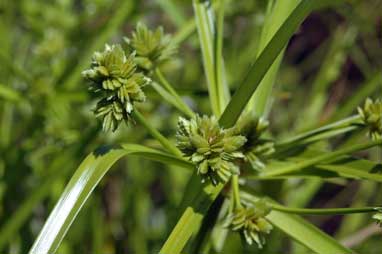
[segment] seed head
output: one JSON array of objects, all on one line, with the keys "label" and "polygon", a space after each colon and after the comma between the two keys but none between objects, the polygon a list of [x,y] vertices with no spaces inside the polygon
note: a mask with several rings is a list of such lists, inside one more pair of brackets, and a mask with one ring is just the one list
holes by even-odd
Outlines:
[{"label": "seed head", "polygon": [[247,243],[251,245],[255,242],[261,249],[265,243],[265,234],[269,234],[273,227],[267,220],[265,217],[270,211],[269,207],[265,201],[259,200],[252,206],[242,206],[236,209],[227,217],[226,221],[225,226],[230,228],[231,230],[240,232],[244,237]]},{"label": "seed head", "polygon": [[103,131],[114,131],[118,128],[119,124],[122,120],[128,121],[133,110],[135,102],[143,102],[146,98],[141,88],[152,81],[142,73],[137,72],[137,66],[134,59],[136,53],[130,53],[127,57],[125,52],[120,45],[106,45],[104,52],[95,52],[90,69],[83,71],[82,74],[86,79],[92,81],[91,90],[102,98],[99,101],[95,110],[95,116],[103,119]]},{"label": "seed head", "polygon": [[209,180],[216,186],[219,182],[224,183],[229,179],[232,174],[239,174],[239,167],[235,165],[234,160],[239,158],[243,158],[244,156],[240,149],[246,141],[246,137],[239,135],[235,135],[231,130],[225,130],[220,127],[216,118],[204,116],[203,117],[197,116],[195,118],[188,120],[180,118],[178,122],[177,142],[177,146],[183,153],[187,157],[194,163],[196,164],[198,174],[202,176],[202,181]]},{"label": "seed head", "polygon": [[132,50],[136,51],[136,61],[139,67],[146,71],[150,71],[156,66],[171,58],[176,52],[176,48],[175,44],[171,42],[171,36],[167,34],[164,34],[162,26],[158,28],[154,31],[149,30],[146,25],[142,23],[138,23],[135,30],[132,35],[132,39],[125,38],[125,40]]},{"label": "seed head", "polygon": [[364,124],[368,127],[369,131],[368,132],[369,136],[374,140],[377,140],[382,139],[382,100],[378,99],[374,101],[372,99],[368,98],[365,102],[364,106],[358,108],[358,112],[362,119]]}]

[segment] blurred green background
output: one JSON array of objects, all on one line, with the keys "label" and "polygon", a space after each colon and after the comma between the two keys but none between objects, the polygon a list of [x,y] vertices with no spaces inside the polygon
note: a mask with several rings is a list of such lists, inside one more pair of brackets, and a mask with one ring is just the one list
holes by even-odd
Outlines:
[{"label": "blurred green background", "polygon": [[[166,64],[163,69],[176,89],[197,112],[210,113],[199,45],[194,23],[192,6],[189,1],[173,0],[131,0],[127,1],[107,0],[0,0],[0,253],[27,253],[33,242],[71,175],[87,154],[101,145],[129,142],[158,146],[140,126],[124,126],[114,133],[102,133],[99,121],[94,118],[92,111],[96,101],[89,95],[87,82],[82,79],[81,72],[89,66],[94,51],[103,49],[105,43],[121,42],[124,35],[128,37],[139,20],[152,28],[163,26],[166,33],[172,33],[180,43],[176,59]],[[272,134],[278,138],[350,115],[366,96],[382,97],[382,3],[378,0],[363,0],[335,9],[329,9],[314,13],[306,19],[287,47],[277,78],[268,114]],[[73,224],[58,253],[156,253],[175,223],[178,204],[189,176],[180,170],[130,156],[119,162],[97,188]],[[224,55],[228,81],[233,92],[256,57],[268,0],[227,0],[224,33]],[[283,184],[282,190],[271,193],[272,183],[264,182],[261,187],[287,204],[314,207],[347,206],[351,204],[364,205],[369,202],[379,204],[381,199],[381,185],[376,183],[352,181],[346,184],[296,181]],[[321,217],[308,217],[314,224],[362,253],[379,253],[381,230],[369,223],[368,215]],[[178,114],[171,106],[164,104],[151,87],[144,87],[149,101],[140,107],[152,124],[168,137],[174,137]],[[275,229],[268,238],[267,245],[261,253],[310,253],[302,247],[293,243]],[[228,239],[224,253],[234,253],[229,248],[240,249],[240,239],[233,234]],[[260,253],[256,246],[243,248],[242,253]],[[347,237],[362,229],[367,231],[355,240]],[[370,156],[381,162],[380,150],[375,149]],[[334,140],[339,143],[345,140]]]}]

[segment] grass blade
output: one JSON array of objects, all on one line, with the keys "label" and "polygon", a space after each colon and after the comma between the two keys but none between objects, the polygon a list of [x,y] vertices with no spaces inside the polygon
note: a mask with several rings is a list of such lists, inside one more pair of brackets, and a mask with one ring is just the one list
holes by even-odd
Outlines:
[{"label": "grass blade", "polygon": [[[302,244],[311,250],[315,253],[322,254],[334,253],[343,254],[348,254],[353,253],[353,251],[343,246],[333,238],[328,235],[307,221],[296,215],[290,214],[273,209],[266,217],[273,225],[288,235],[293,239]],[[241,193],[242,198],[246,199],[250,202],[254,202],[258,199],[250,193],[246,192]],[[282,207],[274,201],[269,199],[268,201],[273,203],[271,205],[278,207]]]},{"label": "grass blade", "polygon": [[124,156],[129,155],[138,155],[153,160],[188,168],[193,168],[193,165],[188,162],[150,148],[134,144],[125,144],[120,147],[112,148],[102,148],[90,154],[81,164],[71,179],[49,217],[30,251],[31,254],[54,253],[57,249],[69,228],[93,190],[102,178],[108,171],[114,163]]},{"label": "grass blade", "polygon": [[306,17],[309,13],[319,7],[323,7],[329,4],[333,4],[341,1],[322,1],[318,2],[311,0],[304,0],[296,7],[270,41],[257,59],[251,67],[247,75],[240,86],[237,90],[220,118],[220,124],[225,127],[230,127],[234,125],[238,118],[267,72],[279,54],[285,46],[300,24]]},{"label": "grass blade", "polygon": [[215,41],[215,69],[216,83],[218,99],[219,99],[220,109],[225,108],[229,100],[230,96],[229,88],[227,82],[225,74],[225,67],[223,57],[223,46],[224,24],[225,0],[218,0],[217,3],[217,31]]},{"label": "grass blade", "polygon": [[[258,57],[283,23],[297,5],[301,0],[286,1],[279,0],[275,1],[269,1],[269,5],[260,37],[259,45],[257,53],[257,57]],[[248,109],[254,111],[257,116],[261,116],[264,114],[266,106],[268,105],[272,89],[274,85],[277,73],[283,56],[283,52],[281,52],[267,72],[258,87],[251,99],[248,105]]]},{"label": "grass blade", "polygon": [[197,230],[204,216],[212,203],[225,185],[221,184],[214,186],[210,183],[200,183],[200,178],[195,172],[191,179],[191,182],[186,190],[185,196],[187,200],[180,206],[180,210],[184,211],[173,230],[160,251],[160,254],[179,254],[183,249],[190,238]]},{"label": "grass blade", "polygon": [[220,107],[218,90],[216,83],[215,70],[214,44],[215,30],[213,17],[213,13],[211,7],[211,2],[207,1],[193,0],[193,6],[195,14],[196,25],[198,32],[201,50],[202,50],[203,63],[208,86],[212,111],[215,116],[220,116],[222,108]]},{"label": "grass blade", "polygon": [[281,230],[292,238],[305,246],[316,253],[321,254],[335,253],[339,253],[343,254],[354,253],[351,250],[346,248],[340,244],[334,239],[320,230],[316,227],[310,223],[299,217],[295,215],[288,214],[278,211],[273,210],[267,217],[267,218],[273,225]]}]

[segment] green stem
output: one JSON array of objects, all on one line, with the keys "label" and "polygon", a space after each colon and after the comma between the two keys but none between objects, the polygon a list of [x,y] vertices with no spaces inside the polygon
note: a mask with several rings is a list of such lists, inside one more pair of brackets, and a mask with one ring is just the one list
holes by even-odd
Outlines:
[{"label": "green stem", "polygon": [[218,0],[217,3],[218,4],[217,9],[217,20],[216,24],[217,32],[215,38],[215,75],[217,94],[219,101],[220,109],[224,109],[228,102],[230,97],[229,88],[226,80],[224,63],[223,54],[223,42],[224,26],[225,4],[225,0]]},{"label": "green stem", "polygon": [[334,215],[345,214],[364,213],[368,213],[377,212],[382,209],[382,207],[372,207],[350,208],[335,208],[323,209],[301,208],[293,208],[271,203],[270,206],[275,210],[288,213],[299,214],[320,215]]},{"label": "green stem", "polygon": [[174,36],[172,41],[177,44],[179,44],[185,40],[193,34],[196,30],[196,24],[194,19],[187,21],[182,27]]},{"label": "green stem", "polygon": [[334,158],[344,155],[370,148],[375,146],[382,145],[382,140],[378,140],[376,141],[372,141],[367,143],[355,145],[350,147],[344,148],[337,151],[319,156],[318,156],[314,158],[299,162],[297,162],[294,164],[286,167],[265,172],[260,175],[261,176],[276,176],[290,173],[298,171],[303,169]]},{"label": "green stem", "polygon": [[182,157],[182,154],[176,146],[165,137],[158,131],[148,122],[146,120],[142,115],[136,108],[132,113],[133,118],[139,123],[143,125],[154,138],[161,143],[163,147],[167,149],[168,151],[177,156]]},{"label": "green stem", "polygon": [[299,142],[306,139],[311,138],[317,135],[322,134],[325,132],[342,129],[345,129],[360,122],[361,117],[359,115],[355,115],[350,117],[349,117],[339,121],[329,124],[313,130],[299,134],[293,137],[287,139],[276,144],[277,147],[282,147],[294,145]]},{"label": "green stem", "polygon": [[185,103],[184,102],[179,95],[167,80],[162,73],[159,68],[156,68],[155,71],[155,77],[157,77],[159,81],[166,90],[173,96],[175,101],[177,104],[177,108],[180,110],[189,117],[191,118],[193,117],[195,113],[191,110],[187,104]]},{"label": "green stem", "polygon": [[233,195],[232,196],[233,204],[232,202],[233,208],[233,210],[242,207],[240,199],[240,193],[239,188],[238,177],[239,176],[235,175],[231,178],[232,185],[232,189]]},{"label": "green stem", "polygon": [[212,111],[215,116],[220,117],[222,108],[220,107],[218,91],[216,83],[215,70],[215,47],[214,42],[215,30],[211,7],[210,8],[211,1],[193,0],[193,4],[195,20],[198,33],[201,50],[202,52],[203,64],[208,87]]}]

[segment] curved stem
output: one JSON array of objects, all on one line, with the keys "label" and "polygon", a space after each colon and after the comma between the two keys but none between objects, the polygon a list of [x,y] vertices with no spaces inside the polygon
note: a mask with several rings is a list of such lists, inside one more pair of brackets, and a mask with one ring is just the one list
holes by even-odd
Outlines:
[{"label": "curved stem", "polygon": [[275,210],[288,213],[300,214],[319,215],[335,215],[344,214],[365,213],[370,213],[377,212],[382,209],[382,207],[372,207],[350,208],[331,208],[325,209],[303,208],[294,208],[288,207],[281,205],[270,203],[270,206]]},{"label": "curved stem", "polygon": [[182,156],[182,154],[178,148],[157,130],[151,126],[137,109],[135,109],[132,113],[133,118],[138,122],[144,126],[153,137],[161,143],[163,147],[173,154],[180,157]]},{"label": "curved stem", "polygon": [[316,136],[330,131],[337,130],[337,131],[342,129],[346,131],[350,127],[360,122],[360,117],[359,115],[355,115],[350,117],[349,117],[321,127],[310,131],[299,134],[293,137],[287,139],[276,144],[277,147],[285,147],[293,145],[307,139],[311,139]]},{"label": "curved stem", "polygon": [[338,150],[334,152],[329,153],[318,156],[311,159],[305,160],[283,168],[267,171],[259,175],[264,176],[276,176],[290,173],[295,172],[314,165],[324,162],[342,155],[346,155],[355,152],[367,149],[376,146],[382,145],[382,140],[378,140],[376,141],[372,141],[367,143],[355,145]]},{"label": "curved stem", "polygon": [[232,189],[232,210],[242,207],[240,199],[240,195],[238,179],[238,175],[233,175],[231,179]]},{"label": "curved stem", "polygon": [[173,96],[175,101],[177,104],[177,108],[180,110],[189,117],[191,118],[194,116],[194,112],[190,109],[188,105],[185,103],[184,102],[179,95],[167,80],[162,73],[157,67],[155,70],[155,77],[157,77],[159,81],[166,90]]}]

